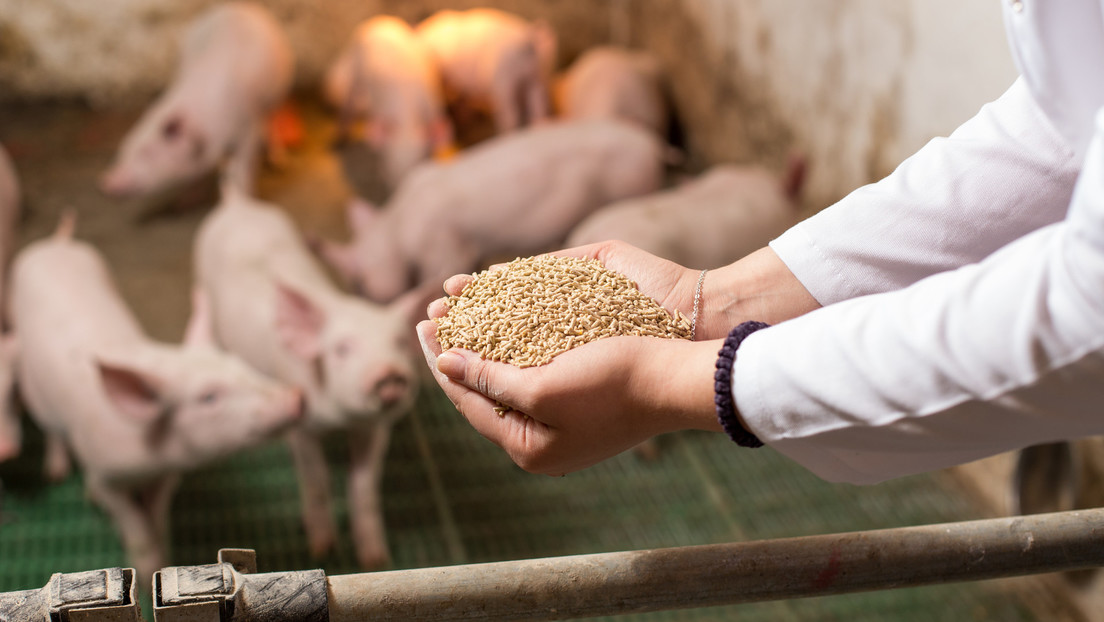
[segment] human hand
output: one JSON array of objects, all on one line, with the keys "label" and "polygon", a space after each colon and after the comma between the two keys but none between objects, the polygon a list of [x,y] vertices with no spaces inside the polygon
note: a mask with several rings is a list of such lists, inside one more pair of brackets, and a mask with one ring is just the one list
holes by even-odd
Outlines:
[{"label": "human hand", "polygon": [[[648,337],[616,337],[597,340],[556,356],[546,365],[522,369],[508,364],[482,360],[476,353],[455,348],[443,354],[436,339],[436,324],[428,319],[416,327],[429,367],[446,394],[477,431],[506,451],[513,461],[528,472],[560,475],[593,465],[658,434],[683,429],[721,430],[713,411],[713,366],[720,344]],[[430,305],[430,318],[439,317],[445,312],[442,300]],[[513,409],[499,415],[494,409],[501,403]]]}]

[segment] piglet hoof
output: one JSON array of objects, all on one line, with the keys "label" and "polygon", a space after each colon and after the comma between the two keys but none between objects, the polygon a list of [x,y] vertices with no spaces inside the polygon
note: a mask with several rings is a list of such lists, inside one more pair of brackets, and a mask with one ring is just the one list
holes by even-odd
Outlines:
[{"label": "piglet hoof", "polygon": [[324,557],[332,551],[336,543],[336,530],[331,527],[324,529],[307,529],[308,535],[308,545],[310,554],[314,558],[320,558]]},{"label": "piglet hoof", "polygon": [[69,464],[60,465],[56,463],[51,463],[47,468],[45,473],[47,480],[52,483],[60,483],[67,479],[70,473]]},{"label": "piglet hoof", "polygon": [[44,474],[48,482],[57,483],[63,481],[68,477],[71,471],[71,465],[70,460],[63,446],[52,443],[48,443],[44,465]]},{"label": "piglet hoof", "polygon": [[324,557],[332,551],[335,545],[335,538],[333,534],[313,534],[309,539],[309,547],[310,553],[313,558],[320,558]]},{"label": "piglet hoof", "polygon": [[135,556],[131,556],[130,562],[133,566],[140,586],[144,586],[143,589],[148,589],[152,582],[153,575],[167,565],[164,557],[156,553],[151,554],[143,554]]},{"label": "piglet hoof", "polygon": [[359,566],[366,570],[377,570],[387,568],[391,562],[391,558],[386,546],[376,543],[369,545],[357,545],[357,558]]}]

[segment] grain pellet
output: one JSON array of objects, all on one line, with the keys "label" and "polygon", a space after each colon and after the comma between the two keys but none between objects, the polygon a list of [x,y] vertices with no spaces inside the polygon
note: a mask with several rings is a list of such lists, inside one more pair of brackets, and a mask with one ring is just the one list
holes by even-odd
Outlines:
[{"label": "grain pellet", "polygon": [[616,336],[651,336],[675,339],[690,339],[690,321],[678,310],[673,316],[650,298],[641,293],[629,278],[607,269],[598,260],[543,256],[515,259],[498,270],[480,272],[459,295],[447,299],[448,313],[437,320],[437,338],[443,349],[458,347],[478,352],[482,358],[526,367],[544,365],[560,353],[601,338]]}]

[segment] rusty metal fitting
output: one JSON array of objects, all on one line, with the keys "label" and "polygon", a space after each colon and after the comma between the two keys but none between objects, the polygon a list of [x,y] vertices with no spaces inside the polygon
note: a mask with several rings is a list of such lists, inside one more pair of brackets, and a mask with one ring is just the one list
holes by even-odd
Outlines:
[{"label": "rusty metal fitting", "polygon": [[153,580],[153,615],[156,622],[328,622],[327,580],[323,570],[313,570],[256,574],[256,552],[249,549],[221,549],[216,564],[167,567],[155,573]]},{"label": "rusty metal fitting", "polygon": [[110,568],[70,573],[54,573],[44,587],[37,589],[5,593],[0,593],[0,622],[41,622],[45,620],[53,622],[142,622],[140,607],[136,597],[135,572],[132,568]]}]

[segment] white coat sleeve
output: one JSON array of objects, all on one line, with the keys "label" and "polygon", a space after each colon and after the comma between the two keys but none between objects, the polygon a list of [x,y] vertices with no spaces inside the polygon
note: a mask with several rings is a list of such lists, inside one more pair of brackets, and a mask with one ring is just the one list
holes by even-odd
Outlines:
[{"label": "white coat sleeve", "polygon": [[926,278],[900,291],[862,297],[833,305],[751,335],[738,350],[733,375],[734,401],[751,430],[765,442],[826,479],[864,483],[949,466],[1028,445],[1104,433],[1104,115],[1102,111],[1065,219],[1014,241],[980,262]]},{"label": "white coat sleeve", "polygon": [[898,289],[930,275],[977,261],[1025,233],[1062,219],[1079,169],[1077,159],[1041,111],[1021,78],[999,99],[983,107],[978,114],[946,138],[935,138],[881,181],[856,190],[832,206],[792,228],[769,245],[820,304],[826,305],[858,296]]}]

